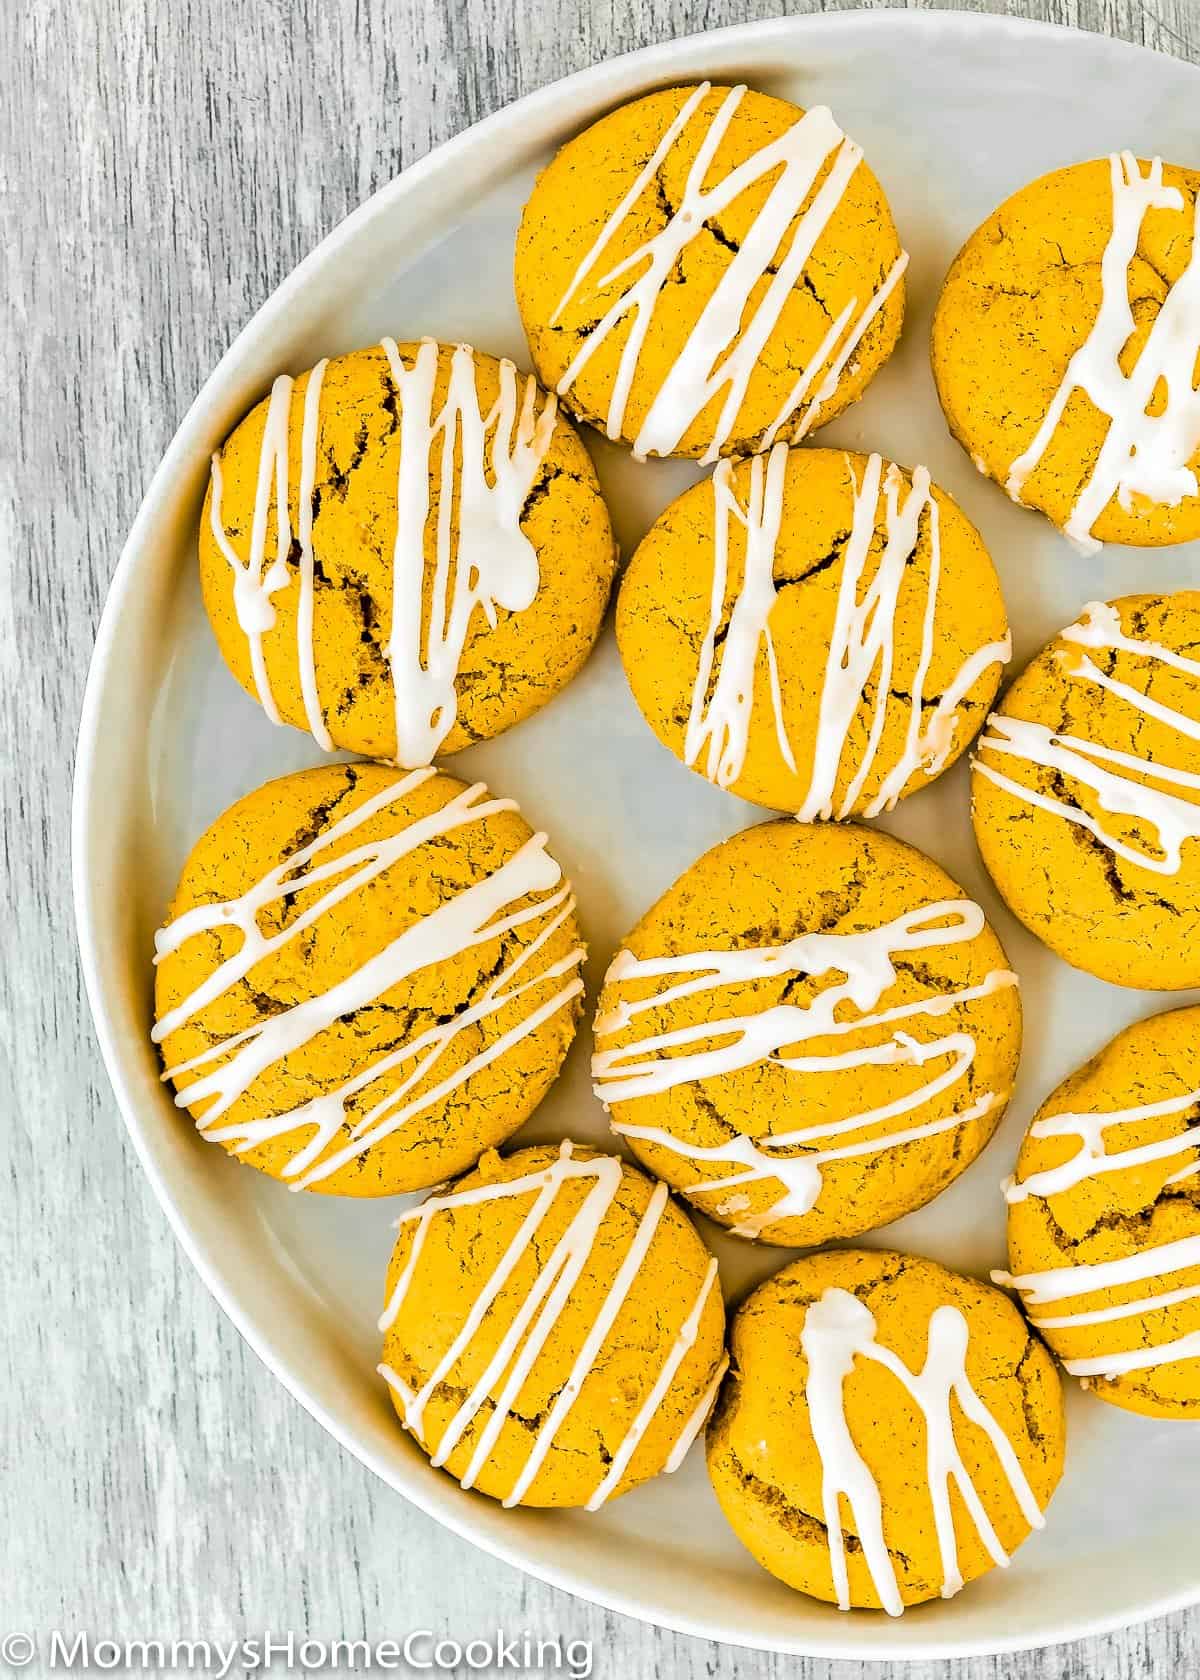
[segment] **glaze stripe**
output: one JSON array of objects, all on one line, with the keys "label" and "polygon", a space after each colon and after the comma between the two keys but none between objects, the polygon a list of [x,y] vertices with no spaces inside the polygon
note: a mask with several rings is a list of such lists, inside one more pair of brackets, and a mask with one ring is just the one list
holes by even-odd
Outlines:
[{"label": "glaze stripe", "polygon": [[[235,617],[247,639],[256,693],[269,719],[277,726],[281,721],[265,664],[261,637],[276,623],[276,612],[270,597],[290,583],[286,562],[292,544],[287,486],[288,462],[288,429],[293,380],[285,374],[274,381],[268,402],[256,480],[256,488],[248,559],[243,563],[228,537],[222,517],[223,473],[219,453],[211,457],[210,531],[232,571]],[[272,484],[275,488],[276,554],[271,566],[266,566],[267,526]]]},{"label": "glaze stripe", "polygon": [[[448,1096],[549,1020],[582,992],[584,984],[576,971],[586,953],[580,946],[517,986],[505,985],[575,910],[575,898],[565,891],[537,907],[544,912],[562,904],[559,914],[490,982],[475,1004],[373,1063],[342,1086],[282,1115],[233,1123],[220,1128],[200,1127],[205,1138],[226,1143],[239,1152],[304,1125],[316,1128],[309,1142],[283,1168],[284,1179],[296,1178],[293,1189],[305,1189],[326,1178]],[[475,1056],[407,1102],[403,1099],[429,1075],[459,1033],[486,1019],[532,991],[561,978],[566,983]],[[363,1113],[349,1129],[349,1142],[340,1150],[317,1161],[349,1119],[346,1104],[358,1093],[409,1060],[416,1064],[400,1084]]]},{"label": "glaze stripe", "polygon": [[[932,655],[941,566],[940,511],[927,468],[915,466],[907,489],[899,468],[871,454],[859,485],[848,459],[854,499],[851,532],[844,554],[835,623],[823,686],[810,785],[797,817],[802,821],[851,816],[874,764],[886,721],[896,655],[896,623],[907,566],[917,546],[922,516],[928,520],[930,558],[920,657],[911,683],[905,748],[862,813],[871,818],[893,808],[916,773],[937,774],[950,754],[959,721],[958,709],[973,685],[992,664],[1006,662],[1012,653],[1008,635],[971,653],[926,719],[924,715],[924,688]],[[836,798],[836,783],[850,733],[872,680],[876,688],[864,752],[840,802]],[[869,582],[864,582],[882,502],[884,546]]]},{"label": "glaze stripe", "polygon": [[[309,376],[304,399],[301,444],[301,470],[298,500],[299,588],[297,607],[297,655],[307,728],[324,751],[333,751],[334,744],[327,728],[319,697],[315,667],[314,619],[315,613],[315,561],[312,542],[321,392],[328,358],[316,363]],[[283,490],[279,503],[286,508],[287,496]]]},{"label": "glaze stripe", "polygon": [[[555,396],[548,396],[539,416],[536,381],[528,376],[519,399],[517,370],[509,360],[499,362],[500,394],[486,416],[481,412],[473,350],[460,344],[452,352],[448,386],[441,408],[434,410],[440,347],[434,339],[421,340],[411,368],[405,365],[394,339],[381,340],[402,410],[397,487],[397,527],[393,555],[393,617],[386,651],[394,689],[398,763],[405,765],[430,763],[458,717],[456,682],[471,619],[478,607],[494,627],[498,607],[517,614],[531,606],[541,583],[537,553],[520,527],[521,512],[551,445],[557,418]],[[433,515],[432,478],[439,486],[431,601],[423,634],[426,575],[425,534]]]},{"label": "glaze stripe", "polygon": [[187,1106],[211,1097],[215,1099],[203,1116],[208,1126],[242,1096],[257,1077],[339,1020],[372,1002],[421,968],[447,961],[494,936],[492,921],[503,906],[529,894],[554,887],[560,877],[558,867],[544,852],[545,836],[535,836],[494,872],[442,904],[327,991],[300,1002],[166,1070],[164,1077],[173,1079],[229,1056],[219,1067],[189,1083],[179,1095]]},{"label": "glaze stripe", "polygon": [[[812,431],[822,405],[835,395],[841,376],[874,320],[898,286],[908,268],[909,254],[902,250],[847,336],[842,336],[858,309],[858,298],[851,299],[832,326],[764,436],[762,446],[769,448],[806,398],[817,374],[828,358],[833,354],[827,371],[799,419],[788,428],[788,442],[799,443]],[[840,340],[841,348],[832,354]]]},{"label": "glaze stripe", "polygon": [[[695,1344],[703,1311],[717,1282],[718,1264],[715,1257],[710,1260],[702,1288],[642,1406],[613,1457],[608,1473],[586,1506],[588,1510],[596,1510],[606,1501],[622,1480],[632,1456],[661,1405],[685,1356]],[[687,1420],[664,1465],[664,1473],[671,1473],[678,1467],[711,1409],[721,1379],[728,1366],[728,1355],[722,1354],[715,1376]]]},{"label": "glaze stripe", "polygon": [[[1059,1316],[1031,1315],[1031,1320],[1040,1331],[1052,1329],[1068,1329],[1108,1322],[1136,1316],[1148,1311],[1165,1309],[1200,1297],[1200,1285],[1178,1289],[1162,1294],[1143,1297],[1136,1300],[1090,1311],[1064,1314]],[[1000,1274],[998,1281],[1007,1281],[1007,1274]]]},{"label": "glaze stripe", "polygon": [[1119,1353],[1063,1361],[1064,1368],[1072,1375],[1083,1378],[1102,1377],[1110,1380],[1128,1374],[1186,1360],[1200,1358],[1200,1330],[1155,1347],[1134,1349]]},{"label": "glaze stripe", "polygon": [[1015,1277],[1005,1273],[993,1273],[993,1280],[1018,1289],[1025,1297],[1028,1305],[1051,1303],[1109,1288],[1118,1288],[1130,1283],[1158,1277],[1192,1266],[1200,1266],[1200,1239],[1198,1235],[1143,1249],[1117,1260],[1061,1267]]},{"label": "glaze stripe", "polygon": [[[699,1178],[683,1188],[690,1195],[730,1190],[765,1181],[778,1181],[784,1193],[765,1210],[749,1212],[749,1197],[727,1197],[715,1205],[716,1214],[745,1213],[730,1229],[733,1235],[755,1240],[773,1223],[807,1214],[818,1201],[822,1185],[820,1168],[831,1161],[869,1156],[973,1123],[1007,1101],[1010,1092],[986,1093],[963,1109],[939,1120],[887,1133],[880,1138],[831,1149],[808,1148],[793,1158],[775,1152],[796,1138],[735,1136],[725,1144],[709,1148],[686,1144],[664,1129],[612,1122],[612,1131],[622,1136],[646,1140],[692,1162],[734,1162],[746,1169],[723,1178]],[[927,1085],[905,1104],[905,1109],[926,1103],[931,1093]],[[864,1126],[872,1122],[870,1116],[857,1116],[841,1125]],[[836,1124],[827,1128],[809,1128],[813,1135],[825,1136],[840,1129]],[[961,1076],[961,1067],[952,1070],[955,1081]]]},{"label": "glaze stripe", "polygon": [[[1200,1116],[1188,1112],[1200,1109],[1200,1088],[1150,1103],[1119,1110],[1081,1113],[1063,1112],[1033,1120],[1029,1135],[1035,1139],[1063,1136],[1078,1137],[1079,1148],[1061,1164],[1028,1174],[1024,1179],[1009,1178],[1003,1185],[1005,1197],[1011,1205],[1035,1196],[1046,1198],[1059,1194],[1094,1176],[1134,1168],[1200,1148]],[[1189,1116],[1187,1130],[1136,1147],[1109,1151],[1103,1134],[1110,1129],[1151,1119],[1172,1117],[1178,1115]],[[1190,1164],[1167,1180],[1171,1183],[1191,1174],[1193,1169]]]},{"label": "glaze stripe", "polygon": [[[437,773],[426,767],[388,785],[359,804],[300,849],[286,857],[235,900],[198,903],[155,934],[155,965],[199,933],[227,926],[237,927],[242,941],[237,951],[225,960],[176,1007],[156,1021],[151,1037],[158,1043],[246,976],[253,966],[303,932],[342,900],[361,890],[381,872],[428,840],[517,807],[512,800],[487,799],[484,783],[473,784],[426,817],[407,824],[394,834],[368,843],[310,869],[311,861],[380,813],[400,804]],[[261,909],[302,892],[331,879],[334,885],[272,938],[263,935],[256,919]]]},{"label": "glaze stripe", "polygon": [[664,1466],[664,1473],[671,1474],[680,1468],[697,1436],[708,1421],[724,1378],[731,1362],[728,1353],[723,1352],[708,1387],[685,1424]]},{"label": "glaze stripe", "polygon": [[[1200,1235],[1147,1247],[1112,1261],[1078,1264],[1017,1276],[1001,1271],[992,1272],[992,1280],[1021,1292],[1027,1308],[1077,1299],[1108,1289],[1119,1289],[1138,1282],[1160,1279],[1200,1265]],[[1200,1357],[1200,1330],[1175,1340],[1083,1358],[1063,1358],[1064,1369],[1076,1376],[1115,1378],[1130,1372],[1151,1369],[1180,1360]],[[1157,1311],[1200,1296],[1200,1284],[1095,1310],[1048,1317],[1030,1313],[1032,1322],[1041,1329],[1070,1329]]]},{"label": "glaze stripe", "polygon": [[[703,774],[725,788],[740,776],[746,755],[759,649],[765,649],[778,745],[786,766],[795,773],[796,764],[784,722],[780,679],[768,620],[777,598],[773,572],[782,512],[788,448],[777,443],[766,462],[760,455],[751,459],[748,503],[743,510],[733,488],[733,462],[723,460],[713,473],[714,525],[713,578],[709,621],[702,645],[685,738],[685,762],[693,768],[707,747]],[[745,529],[743,576],[731,608],[715,682],[713,678],[716,640],[723,623],[729,568],[730,521],[738,521]]]}]

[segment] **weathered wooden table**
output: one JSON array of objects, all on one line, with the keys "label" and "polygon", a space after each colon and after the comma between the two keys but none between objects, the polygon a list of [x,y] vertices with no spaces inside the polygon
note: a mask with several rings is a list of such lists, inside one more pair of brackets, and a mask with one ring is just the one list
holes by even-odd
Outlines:
[{"label": "weathered wooden table", "polygon": [[[68,890],[69,780],[81,690],[103,594],[147,479],[196,389],[238,329],[298,259],[366,194],[439,141],[513,98],[574,68],[653,40],[807,5],[758,0],[0,0],[0,163],[6,392],[0,436],[0,704],[6,867],[13,875],[0,964],[0,1108],[7,1126],[0,1245],[5,1417],[0,1445],[0,1634],[88,1628],[94,1635],[225,1638],[262,1629],[377,1639],[422,1627],[462,1639],[500,1629],[594,1640],[597,1676],[777,1676],[868,1668],[763,1657],[678,1637],[604,1613],[475,1552],[379,1484],[317,1427],[246,1349],[182,1257],[128,1146],[101,1067],[77,973]],[[955,1665],[976,1677],[1187,1675],[1200,1672],[1200,1610],[1071,1648]],[[1170,53],[1200,58],[1199,0],[985,0],[984,9],[1016,11],[1123,36]],[[48,1672],[45,1647],[24,1672]]]}]

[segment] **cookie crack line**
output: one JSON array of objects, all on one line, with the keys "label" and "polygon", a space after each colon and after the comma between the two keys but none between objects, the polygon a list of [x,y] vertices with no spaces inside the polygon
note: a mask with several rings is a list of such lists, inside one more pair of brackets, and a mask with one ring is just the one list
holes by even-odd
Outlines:
[{"label": "cookie crack line", "polygon": [[[725,232],[714,218],[710,217],[702,223],[702,229],[718,244],[735,256],[741,251],[743,243]],[[679,207],[673,204],[659,169],[654,178],[654,188],[656,200],[667,225],[678,215]],[[805,269],[798,277],[797,284],[810,294],[828,320],[833,318],[831,312],[817,289],[811,275]],[[772,278],[780,272],[778,262],[772,261],[765,264],[761,272],[761,278]]]}]

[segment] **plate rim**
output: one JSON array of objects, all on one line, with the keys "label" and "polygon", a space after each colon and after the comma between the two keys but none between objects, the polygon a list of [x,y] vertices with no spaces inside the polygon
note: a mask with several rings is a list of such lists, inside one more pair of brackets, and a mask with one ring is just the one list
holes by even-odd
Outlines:
[{"label": "plate rim", "polygon": [[773,17],[670,38],[594,63],[522,95],[433,147],[359,203],[307,253],[245,322],[189,404],[152,476],[109,582],[89,664],[76,740],[70,835],[73,916],[86,994],[105,1070],[135,1153],[177,1240],[217,1305],[274,1378],[335,1441],[395,1492],[463,1540],[538,1580],[594,1604],[662,1629],[739,1648],[834,1659],[910,1662],[1046,1649],[1065,1642],[1104,1634],[1200,1604],[1200,1580],[1145,1603],[1133,1614],[1103,1611],[1065,1623],[1048,1637],[1032,1640],[1025,1634],[978,1638],[930,1637],[895,1647],[854,1637],[855,1621],[844,1618],[845,1634],[793,1639],[764,1634],[750,1640],[701,1615],[665,1614],[645,1597],[590,1585],[575,1569],[528,1558],[519,1544],[479,1530],[440,1497],[441,1481],[422,1472],[404,1480],[372,1453],[274,1352],[233,1290],[223,1282],[151,1153],[144,1121],[112,1014],[94,932],[94,894],[89,872],[91,831],[97,816],[95,761],[102,701],[123,610],[148,559],[152,536],[172,487],[195,453],[200,432],[209,432],[216,397],[233,389],[269,328],[286,314],[324,264],[371,222],[395,214],[427,181],[452,172],[460,156],[515,135],[523,121],[585,99],[628,98],[678,69],[681,80],[694,79],[704,56],[775,38],[788,44],[814,33],[852,33],[881,23],[920,35],[955,34],[968,38],[1000,34],[1044,44],[1083,39],[1134,64],[1149,52],[1194,75],[1200,92],[1200,65],[1115,36],[1026,17],[933,8],[921,11],[887,8]]}]

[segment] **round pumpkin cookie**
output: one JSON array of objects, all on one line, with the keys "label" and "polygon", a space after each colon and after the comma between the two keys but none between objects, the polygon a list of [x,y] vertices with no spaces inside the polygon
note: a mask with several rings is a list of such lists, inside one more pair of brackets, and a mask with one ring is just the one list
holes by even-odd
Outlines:
[{"label": "round pumpkin cookie", "polygon": [[906,262],[881,185],[824,106],[807,110],[752,90],[703,84],[655,91],[602,117],[563,147],[535,184],[517,235],[515,270],[517,300],[538,374],[582,418],[632,447],[636,455],[683,455],[711,460],[766,448],[777,438],[798,439],[854,402],[896,345],[903,315],[903,275]]},{"label": "round pumpkin cookie", "polygon": [[680,1462],[703,1425],[724,1370],[724,1310],[715,1260],[665,1189],[617,1158],[567,1143],[523,1149],[504,1159],[490,1152],[470,1175],[402,1217],[387,1282],[382,1373],[400,1418],[435,1465],[505,1504],[594,1508]]},{"label": "round pumpkin cookie", "polygon": [[597,1008],[593,1078],[615,1127],[648,1168],[737,1235],[785,1245],[807,1245],[857,1235],[926,1204],[964,1170],[991,1138],[1007,1103],[1019,1055],[1021,1017],[1016,978],[980,908],[931,860],[892,836],[866,828],[775,821],[749,829],[712,849],[687,871],[634,928],[609,968]]},{"label": "round pumpkin cookie", "polygon": [[955,1592],[1009,1557],[1036,1526],[1061,1476],[1066,1435],[1062,1391],[1052,1358],[1005,1294],[923,1259],[891,1252],[844,1250],[804,1258],[767,1280],[748,1297],[732,1321],[731,1366],[707,1431],[707,1461],[718,1500],[736,1535],[766,1569],[794,1588],[842,1607],[884,1609],[890,1612]]},{"label": "round pumpkin cookie", "polygon": [[1200,593],[1191,591],[1087,604],[1079,620],[1060,633],[1011,685],[979,740],[973,767],[973,821],[983,860],[1009,906],[1032,931],[1067,962],[1114,984],[1170,991],[1200,985],[1200,769]]},{"label": "round pumpkin cookie", "polygon": [[507,729],[551,699],[580,669],[600,630],[617,558],[610,523],[588,453],[555,401],[507,361],[431,340],[399,345],[387,338],[378,346],[324,361],[295,379],[283,375],[214,456],[198,544],[203,597],[220,649],[234,676],[274,719],[308,729],[320,744],[416,766]]},{"label": "round pumpkin cookie", "polygon": [[1006,1183],[1010,1273],[993,1273],[993,1279],[1019,1289],[1031,1319],[1070,1371],[1101,1398],[1126,1409],[1158,1417],[1200,1417],[1200,1049],[1200,1008],[1190,1007],[1155,1015],[1131,1025],[1064,1081],[1040,1108],[1023,1140],[1014,1178]]},{"label": "round pumpkin cookie", "polygon": [[661,516],[635,552],[620,588],[615,622],[619,648],[634,696],[656,736],[686,764],[743,798],[812,820],[877,814],[933,779],[960,755],[994,699],[1011,646],[1001,591],[990,557],[975,527],[919,466],[910,474],[880,457],[779,444],[765,457],[719,464],[713,477],[687,490]]},{"label": "round pumpkin cookie", "polygon": [[1193,390],[1200,345],[1200,242],[1195,239],[1200,173],[1123,153],[1049,173],[1011,196],[970,237],[950,268],[933,321],[932,360],[939,396],[951,430],[982,472],[1004,487],[1014,500],[1043,512],[1085,551],[1105,542],[1158,546],[1200,538],[1200,405]]},{"label": "round pumpkin cookie", "polygon": [[580,1005],[582,951],[570,887],[540,834],[533,834],[512,803],[427,768],[404,775],[376,765],[340,764],[286,775],[238,801],[211,825],[187,858],[166,922],[156,938],[156,1026],[168,1078],[203,1136],[293,1188],[372,1197],[428,1187],[466,1168],[519,1127],[549,1090],[575,1032]]}]

